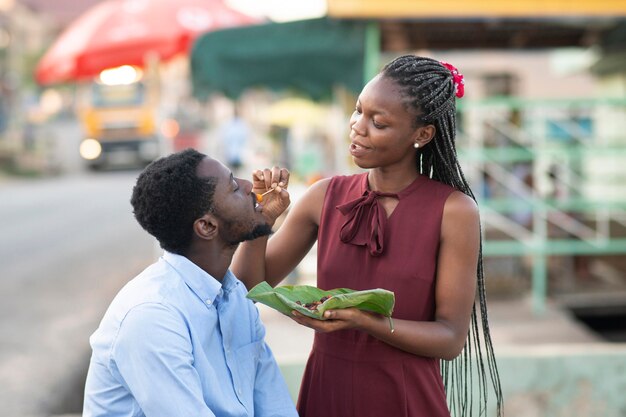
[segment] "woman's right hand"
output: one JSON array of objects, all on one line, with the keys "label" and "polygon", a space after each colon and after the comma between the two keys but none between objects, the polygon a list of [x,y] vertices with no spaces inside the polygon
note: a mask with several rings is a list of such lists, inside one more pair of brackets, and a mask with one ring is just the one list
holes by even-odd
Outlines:
[{"label": "woman's right hand", "polygon": [[271,169],[257,170],[253,172],[252,178],[253,188],[253,192],[259,195],[270,192],[262,196],[262,200],[260,203],[263,209],[263,214],[266,218],[269,224],[273,225],[277,219],[290,205],[290,197],[287,190],[290,174],[287,169],[275,166]]},{"label": "woman's right hand", "polygon": [[329,310],[324,313],[324,320],[317,319],[306,316],[293,309],[291,318],[298,323],[321,333],[326,333],[339,330],[352,329],[357,329],[364,330],[364,324],[372,319],[380,318],[384,317],[378,314],[353,308],[345,308],[343,309]]}]

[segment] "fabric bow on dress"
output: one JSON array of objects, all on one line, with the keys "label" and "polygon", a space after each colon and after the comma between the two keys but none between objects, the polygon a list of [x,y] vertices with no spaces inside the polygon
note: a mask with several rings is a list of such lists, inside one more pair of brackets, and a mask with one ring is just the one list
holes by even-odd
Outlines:
[{"label": "fabric bow on dress", "polygon": [[389,197],[398,198],[398,194],[392,193],[384,193],[370,190],[366,190],[361,197],[347,203],[337,206],[337,208],[347,219],[342,226],[340,232],[340,238],[342,242],[362,246],[367,246],[369,251],[372,256],[378,256],[382,254],[384,249],[385,234],[385,230],[387,222],[387,215],[385,209],[380,203],[379,197]]}]

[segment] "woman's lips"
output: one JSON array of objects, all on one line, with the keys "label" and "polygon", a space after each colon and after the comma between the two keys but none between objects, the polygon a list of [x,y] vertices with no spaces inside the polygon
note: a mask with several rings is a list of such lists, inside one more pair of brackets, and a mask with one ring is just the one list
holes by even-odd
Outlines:
[{"label": "woman's lips", "polygon": [[364,155],[370,151],[371,149],[355,142],[352,142],[349,149],[350,153],[353,157],[360,157]]}]

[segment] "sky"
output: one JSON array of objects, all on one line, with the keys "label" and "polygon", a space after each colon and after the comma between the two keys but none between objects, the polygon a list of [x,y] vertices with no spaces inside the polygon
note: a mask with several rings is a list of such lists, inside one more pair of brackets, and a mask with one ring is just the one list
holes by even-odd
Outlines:
[{"label": "sky", "polygon": [[281,22],[295,20],[299,20],[324,16],[326,12],[326,0],[228,0],[224,1],[230,6],[250,15],[262,17],[267,17],[274,21]]}]

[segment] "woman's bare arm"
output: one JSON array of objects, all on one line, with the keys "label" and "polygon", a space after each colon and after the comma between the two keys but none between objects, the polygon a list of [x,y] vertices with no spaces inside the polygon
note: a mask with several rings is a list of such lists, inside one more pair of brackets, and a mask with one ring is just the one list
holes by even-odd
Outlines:
[{"label": "woman's bare arm", "polygon": [[312,319],[294,312],[294,319],[300,323],[323,332],[349,328],[360,329],[383,341],[400,349],[417,355],[447,359],[455,358],[462,350],[468,333],[471,314],[475,296],[477,281],[476,277],[480,238],[479,214],[475,202],[463,193],[455,192],[446,201],[443,218],[435,290],[436,304],[435,321],[425,322],[402,320],[394,320],[395,331],[391,333],[388,318],[354,309],[334,310],[327,312],[330,320],[324,321]]},{"label": "woman's bare arm", "polygon": [[240,280],[244,282],[248,289],[265,280],[272,286],[278,285],[298,264],[306,255],[317,239],[317,231],[324,198],[330,179],[324,179],[312,185],[294,205],[289,211],[283,223],[275,234],[270,238],[261,238],[251,241],[242,243],[235,253],[231,269]]}]

